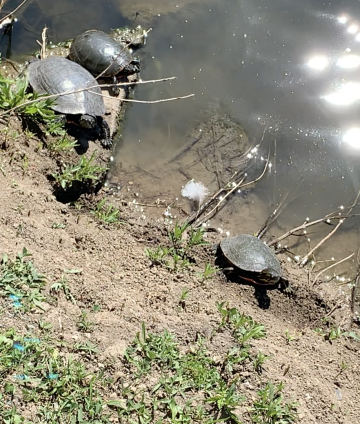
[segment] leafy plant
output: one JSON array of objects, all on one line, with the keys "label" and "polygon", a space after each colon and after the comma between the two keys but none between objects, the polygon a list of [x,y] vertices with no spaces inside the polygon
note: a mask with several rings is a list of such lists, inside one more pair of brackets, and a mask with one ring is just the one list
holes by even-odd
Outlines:
[{"label": "leafy plant", "polygon": [[289,403],[284,403],[282,392],[283,388],[283,383],[279,383],[278,385],[274,385],[270,382],[268,382],[264,389],[258,391],[258,398],[254,403],[253,407],[250,409],[252,422],[256,424],[288,424],[294,422],[297,417],[296,410],[297,404],[293,402]]},{"label": "leafy plant", "polygon": [[104,198],[97,204],[96,209],[90,212],[99,220],[107,224],[120,223],[121,223],[119,216],[120,215],[120,211],[110,204],[106,206],[105,207],[106,199]]},{"label": "leafy plant", "polygon": [[4,254],[1,260],[0,294],[5,295],[9,295],[14,302],[15,307],[28,309],[36,306],[41,308],[41,302],[45,300],[45,298],[40,291],[46,282],[46,277],[38,272],[31,261],[28,258],[32,256],[25,247],[21,253],[19,253],[14,260],[9,259],[8,255]]},{"label": "leafy plant", "polygon": [[74,165],[67,165],[61,173],[52,174],[55,180],[64,190],[71,188],[75,181],[84,183],[88,183],[90,181],[98,181],[100,177],[108,168],[92,164],[95,158],[95,151],[88,160],[85,155],[82,155],[79,160],[78,164]]},{"label": "leafy plant", "polygon": [[87,317],[87,313],[84,311],[82,311],[77,325],[79,331],[87,332],[91,332],[94,330],[94,326],[96,326],[96,323],[89,321]]},{"label": "leafy plant", "polygon": [[179,225],[181,224],[176,223],[173,230],[169,231],[168,234],[171,245],[170,247],[165,247],[159,246],[155,248],[148,248],[144,250],[146,254],[152,262],[153,265],[163,265],[172,270],[177,270],[189,267],[191,263],[190,261],[189,254],[192,248],[197,245],[203,245],[208,244],[203,238],[203,229],[199,229],[195,230],[186,223]]},{"label": "leafy plant", "polygon": [[56,282],[51,285],[50,291],[53,292],[57,293],[55,292],[63,291],[64,294],[67,300],[71,301],[72,303],[76,304],[76,301],[74,297],[71,292],[68,281],[67,280],[64,275],[62,275],[59,281]]}]

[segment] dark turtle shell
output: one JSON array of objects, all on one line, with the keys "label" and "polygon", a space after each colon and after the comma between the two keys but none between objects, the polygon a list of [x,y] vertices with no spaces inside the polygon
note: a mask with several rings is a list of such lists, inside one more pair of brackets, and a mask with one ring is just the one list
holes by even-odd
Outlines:
[{"label": "dark turtle shell", "polygon": [[230,263],[241,271],[245,271],[251,281],[261,284],[274,284],[280,280],[282,273],[280,264],[273,251],[264,243],[259,239],[251,235],[244,234],[233,237],[227,238],[221,241],[220,246],[222,252],[224,256]]},{"label": "dark turtle shell", "polygon": [[50,56],[43,60],[36,60],[30,63],[28,67],[28,74],[29,82],[35,92],[42,94],[57,94],[74,91],[91,86],[91,90],[80,91],[69,94],[62,94],[57,97],[52,109],[63,114],[85,114],[93,116],[101,116],[105,114],[106,110],[103,99],[101,96],[101,90],[93,76],[85,69],[79,65],[65,58],[57,56]]},{"label": "dark turtle shell", "polygon": [[69,58],[79,64],[88,70],[95,76],[102,74],[103,77],[109,77],[117,75],[129,65],[134,60],[130,52],[125,45],[118,42],[108,34],[98,30],[89,30],[77,36],[71,45]]}]

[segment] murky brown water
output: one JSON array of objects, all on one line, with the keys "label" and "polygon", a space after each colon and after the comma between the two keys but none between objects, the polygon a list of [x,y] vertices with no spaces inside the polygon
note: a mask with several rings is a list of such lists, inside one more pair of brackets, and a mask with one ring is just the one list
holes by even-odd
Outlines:
[{"label": "murky brown water", "polygon": [[[174,1],[114,0],[79,0],[75,1],[29,0],[17,14],[19,21],[14,28],[12,40],[13,55],[34,50],[44,24],[49,27],[49,37],[55,42],[70,38],[89,28],[108,30],[125,24],[132,25],[139,23],[153,27],[146,48],[139,52],[143,65],[142,78],[146,80],[176,76],[175,81],[138,86],[134,94],[134,99],[151,100],[195,94],[191,99],[155,104],[133,104],[129,107],[126,122],[119,138],[110,182],[118,184],[141,203],[152,204],[159,198],[167,205],[175,203],[186,209],[188,205],[180,196],[181,187],[191,178],[201,181],[212,190],[216,189],[232,156],[217,142],[210,142],[208,150],[199,142],[177,161],[170,160],[180,148],[198,137],[197,132],[211,117],[229,115],[232,120],[244,128],[251,142],[257,143],[266,128],[266,135],[254,163],[254,176],[262,164],[260,157],[266,157],[270,148],[272,167],[252,192],[236,195],[212,224],[232,233],[256,231],[276,205],[290,192],[289,203],[272,230],[273,234],[280,234],[304,221],[306,217],[314,219],[351,202],[360,186],[359,153],[360,126],[359,117],[360,82],[357,75],[360,64],[360,16],[356,1],[339,1],[334,4],[316,0],[221,0]],[[359,220],[355,218],[347,221],[330,242],[324,245],[320,256],[339,259],[357,250]],[[161,216],[166,207],[143,209],[142,214]],[[4,10],[10,10],[20,2],[8,0]],[[311,234],[311,245],[325,233]],[[305,251],[308,247],[304,244],[298,249]]]}]

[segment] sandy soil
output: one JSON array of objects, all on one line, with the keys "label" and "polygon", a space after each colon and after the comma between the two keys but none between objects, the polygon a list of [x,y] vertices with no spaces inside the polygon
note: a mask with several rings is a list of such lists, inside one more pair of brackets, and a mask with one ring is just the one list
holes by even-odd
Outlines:
[{"label": "sandy soil", "polygon": [[[113,357],[115,370],[119,368],[124,350],[145,322],[148,330],[157,333],[166,328],[177,336],[183,347],[193,344],[198,335],[209,336],[218,319],[215,302],[227,302],[266,326],[268,337],[254,342],[254,348],[272,356],[265,364],[262,380],[283,381],[287,398],[298,401],[299,423],[353,424],[359,421],[360,408],[359,342],[344,336],[330,341],[314,330],[322,327],[324,333],[339,325],[348,329],[353,325],[348,298],[339,296],[338,288],[322,285],[311,287],[306,272],[284,262],[285,271],[294,288],[292,295],[276,290],[265,292],[243,282],[229,281],[221,273],[203,282],[194,271],[203,271],[205,263],[214,263],[214,256],[210,247],[199,247],[195,250],[193,271],[173,272],[161,267],[153,266],[145,253],[145,248],[168,244],[167,229],[158,223],[141,220],[127,197],[126,190],[120,192],[113,198],[104,187],[96,194],[83,195],[73,204],[59,203],[55,197],[49,175],[58,170],[61,158],[48,152],[36,138],[26,138],[15,120],[12,127],[20,134],[16,139],[7,139],[2,131],[0,146],[1,213],[0,221],[1,252],[13,257],[25,247],[33,254],[32,259],[37,269],[48,276],[48,287],[60,278],[66,269],[79,269],[82,273],[67,276],[71,292],[77,301],[75,305],[61,296],[56,304],[44,304],[45,311],[36,310],[28,314],[15,314],[7,300],[1,299],[0,330],[13,326],[24,332],[29,328],[35,330],[40,319],[53,323],[55,336],[69,341],[90,339],[99,345],[103,360]],[[89,212],[105,195],[120,211],[123,224],[113,226],[101,225]],[[87,311],[90,320],[98,323],[91,334],[78,332],[77,325],[82,310]],[[214,352],[221,352],[227,342],[219,333],[212,341],[211,348]],[[89,154],[96,149],[100,154],[100,160],[104,163],[111,155],[94,142],[90,142]],[[250,384],[252,376],[244,376],[249,397],[255,396],[255,388]],[[179,309],[179,302],[183,289],[189,290],[189,297]],[[61,159],[68,161],[77,161],[75,152]],[[220,239],[219,235],[209,233],[209,241],[214,242]],[[96,313],[92,312],[92,305],[99,305],[102,309]],[[286,330],[293,336],[291,341],[285,337]],[[54,228],[53,224],[64,224],[62,228]],[[341,372],[341,364],[348,365]],[[24,157],[29,165],[24,167]]]}]

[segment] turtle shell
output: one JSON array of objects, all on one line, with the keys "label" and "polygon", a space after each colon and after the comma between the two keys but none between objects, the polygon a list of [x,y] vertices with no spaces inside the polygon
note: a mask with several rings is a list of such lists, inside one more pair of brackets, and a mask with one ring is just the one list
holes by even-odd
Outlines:
[{"label": "turtle shell", "polygon": [[65,58],[57,56],[50,56],[43,60],[36,60],[30,63],[28,67],[28,74],[29,82],[35,92],[42,94],[57,94],[74,91],[91,86],[91,89],[68,94],[63,94],[56,98],[56,103],[51,107],[56,111],[65,114],[87,114],[93,116],[101,116],[105,114],[106,110],[103,99],[101,96],[101,90],[93,76],[85,69],[79,65]]},{"label": "turtle shell", "polygon": [[224,239],[220,244],[221,251],[225,257],[230,263],[241,271],[245,271],[248,276],[253,273],[254,282],[258,282],[261,284],[273,284],[279,281],[282,274],[280,264],[273,251],[264,243],[259,239],[251,235],[244,234]]},{"label": "turtle shell", "polygon": [[103,77],[109,77],[117,75],[126,67],[130,64],[133,59],[131,54],[124,44],[121,44],[108,34],[98,30],[88,30],[75,38],[70,48],[70,59],[79,64],[88,70],[94,75],[102,74]]}]

